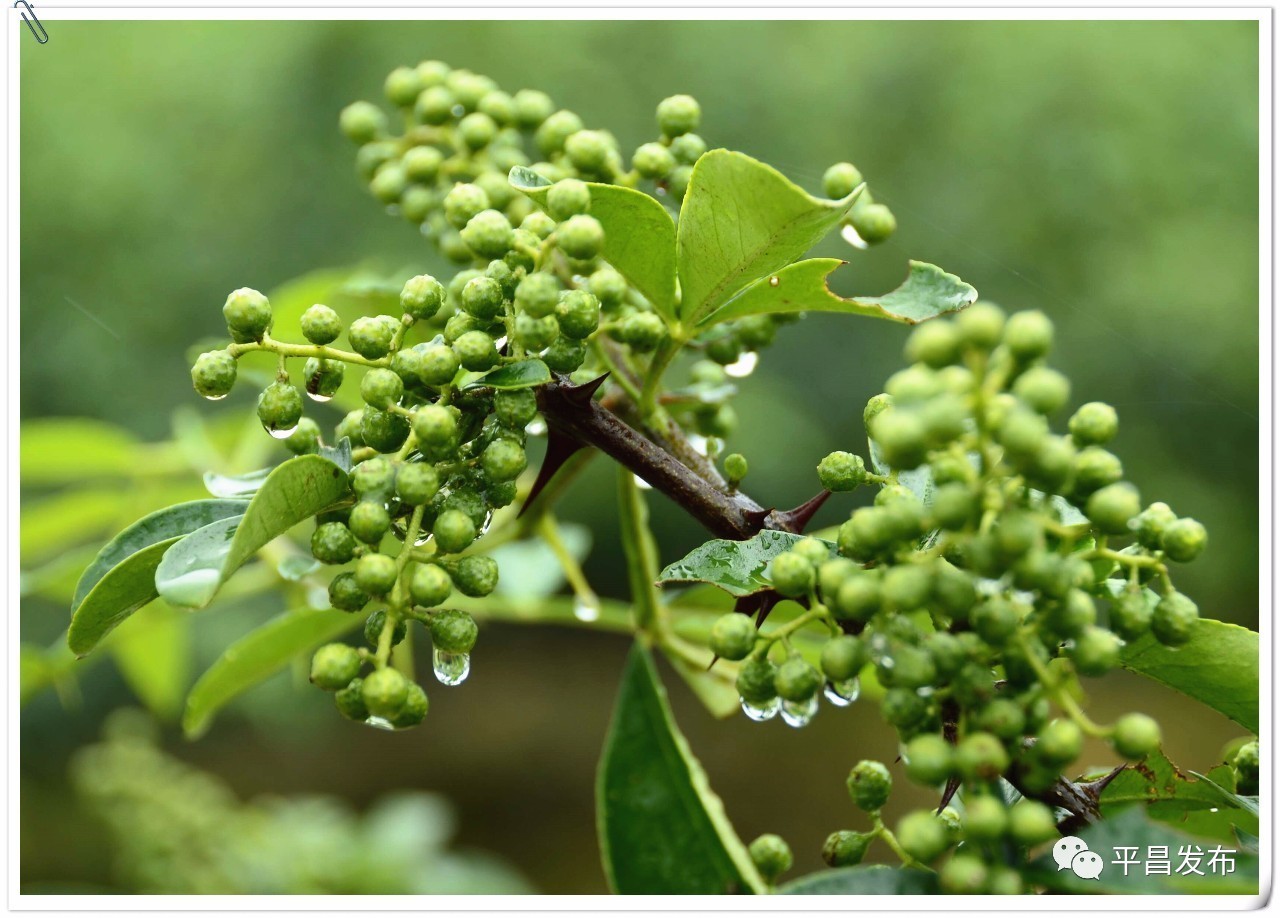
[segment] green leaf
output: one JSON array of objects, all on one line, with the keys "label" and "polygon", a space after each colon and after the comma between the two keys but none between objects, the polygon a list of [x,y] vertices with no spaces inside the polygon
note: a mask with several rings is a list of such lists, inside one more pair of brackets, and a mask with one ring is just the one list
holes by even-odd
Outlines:
[{"label": "green leaf", "polygon": [[248,504],[245,500],[196,500],[171,506],[147,515],[120,533],[103,547],[91,564],[85,569],[76,587],[72,605],[73,614],[92,589],[111,569],[142,549],[160,542],[187,535],[215,521],[243,514]]},{"label": "green leaf", "polygon": [[156,573],[168,549],[181,541],[178,536],[149,545],[135,552],[113,567],[96,583],[76,609],[67,634],[68,648],[78,656],[85,656],[112,630],[136,611],[157,598]]},{"label": "green leaf", "polygon": [[936,875],[931,872],[908,868],[895,868],[881,865],[849,867],[822,871],[799,878],[778,888],[777,893],[784,895],[912,895],[935,894],[939,892]]},{"label": "green leaf", "polygon": [[191,617],[159,601],[143,609],[112,635],[109,649],[122,675],[132,691],[157,717],[165,721],[176,721],[191,676],[192,648],[190,629]]},{"label": "green leaf", "polygon": [[977,299],[977,291],[967,283],[933,265],[916,261],[909,261],[909,273],[904,283],[890,293],[876,297],[843,298],[833,293],[827,285],[827,277],[845,262],[838,259],[816,258],[790,265],[753,284],[713,313],[705,317],[699,325],[706,327],[752,315],[806,312],[838,312],[884,319],[911,325],[965,308]]},{"label": "green leaf", "polygon": [[789,549],[807,536],[772,530],[763,530],[745,541],[713,539],[694,549],[682,559],[666,566],[659,575],[659,583],[686,582],[702,582],[714,584],[735,596],[745,596],[771,588],[771,583],[764,574],[774,557]]},{"label": "green leaf", "polygon": [[466,384],[463,388],[482,386],[503,390],[513,390],[533,387],[549,383],[553,378],[547,366],[541,360],[534,358],[519,361],[498,367]]},{"label": "green leaf", "polygon": [[1219,805],[1242,809],[1255,816],[1259,816],[1259,802],[1257,796],[1249,796],[1236,794],[1211,776],[1206,776],[1194,771],[1190,773],[1201,782],[1205,784],[1208,791],[1217,795],[1217,801]]},{"label": "green leaf", "polygon": [[728,822],[721,800],[711,791],[705,774],[674,723],[649,650],[636,643],[628,659],[597,778],[598,824],[605,870],[612,890],[620,894],[721,894],[729,892],[763,892],[764,885],[745,848]]},{"label": "green leaf", "polygon": [[[1078,835],[1092,851],[1101,855],[1105,864],[1098,879],[1079,878],[1069,869],[1058,869],[1049,851],[1033,861],[1026,870],[1028,880],[1055,892],[1094,894],[1189,894],[1256,895],[1258,891],[1258,859],[1250,853],[1237,850],[1234,856],[1235,872],[1226,875],[1210,873],[1209,852],[1216,844],[1182,832],[1171,826],[1150,820],[1141,807],[1130,807],[1111,818],[1104,819],[1082,830]],[[1147,874],[1145,870],[1151,846],[1168,848],[1171,875]],[[1205,875],[1177,875],[1181,861],[1178,850],[1184,847],[1191,851],[1198,848],[1205,854],[1199,868]],[[1129,868],[1127,877],[1123,868],[1115,863],[1124,848],[1137,849],[1128,859],[1139,861]]]},{"label": "green leaf", "polygon": [[1257,633],[1236,625],[1202,618],[1197,624],[1190,641],[1179,648],[1165,647],[1149,634],[1128,643],[1122,652],[1121,663],[1124,668],[1147,676],[1209,706],[1256,734],[1259,727],[1259,637]]},{"label": "green leaf", "polygon": [[84,418],[60,418],[23,422],[20,432],[20,476],[24,486],[74,482],[79,483],[91,478],[133,476],[138,470],[142,445],[125,429],[101,421]]},{"label": "green leaf", "polygon": [[[676,227],[668,211],[654,198],[636,190],[608,184],[588,183],[591,193],[590,215],[599,221],[606,234],[602,257],[644,295],[669,324],[673,322],[676,273]],[[511,170],[509,180],[511,185],[543,205],[551,182],[529,169],[517,166]]]},{"label": "green leaf", "polygon": [[272,470],[267,468],[240,475],[231,476],[208,472],[204,474],[203,479],[206,490],[216,498],[249,500],[259,489]]},{"label": "green leaf", "polygon": [[[1192,833],[1230,842],[1241,829],[1257,832],[1257,799],[1236,795],[1208,777],[1192,772],[1183,775],[1163,753],[1157,752],[1123,771],[1110,782],[1100,796],[1100,809],[1108,819],[1127,806],[1143,805],[1149,817]],[[1225,765],[1213,773],[1227,771]],[[1230,783],[1229,774],[1224,779]]]},{"label": "green leaf", "polygon": [[677,257],[682,299],[679,318],[694,327],[749,283],[779,270],[801,257],[845,216],[864,186],[839,201],[816,198],[798,187],[773,168],[743,154],[720,149],[705,153],[694,167],[682,206],[678,230]]},{"label": "green leaf", "polygon": [[223,654],[198,680],[188,696],[182,722],[184,733],[190,738],[197,738],[208,729],[216,713],[237,696],[280,670],[295,658],[356,628],[364,621],[359,617],[334,609],[304,609],[285,613],[269,621],[229,646]]},{"label": "green leaf", "polygon": [[305,455],[290,459],[275,468],[263,483],[237,523],[224,521],[212,524],[187,536],[167,553],[156,575],[156,585],[161,596],[175,605],[191,608],[203,608],[212,600],[220,586],[259,549],[294,526],[339,501],[348,493],[348,475],[338,466],[321,456]]}]

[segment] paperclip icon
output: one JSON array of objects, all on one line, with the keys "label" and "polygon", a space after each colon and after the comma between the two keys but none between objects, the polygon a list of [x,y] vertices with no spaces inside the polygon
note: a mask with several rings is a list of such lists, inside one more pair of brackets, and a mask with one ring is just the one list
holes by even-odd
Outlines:
[{"label": "paperclip icon", "polygon": [[36,15],[34,10],[27,0],[16,0],[13,7],[24,10],[20,14],[37,42],[43,44],[48,42],[49,38],[47,31]]}]

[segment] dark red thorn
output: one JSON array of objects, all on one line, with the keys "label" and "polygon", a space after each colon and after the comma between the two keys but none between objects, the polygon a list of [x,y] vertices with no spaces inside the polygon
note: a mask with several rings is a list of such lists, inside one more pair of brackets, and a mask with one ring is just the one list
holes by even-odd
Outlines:
[{"label": "dark red thorn", "polygon": [[610,374],[607,371],[594,379],[579,385],[565,386],[562,390],[566,398],[577,405],[584,406],[590,402],[599,388]]},{"label": "dark red thorn", "polygon": [[546,452],[537,477],[523,505],[518,513],[518,517],[522,516],[541,492],[570,457],[583,448],[584,444],[552,428],[548,431]]},{"label": "dark red thorn", "polygon": [[1128,767],[1127,763],[1122,763],[1108,773],[1093,781],[1081,784],[1081,789],[1087,792],[1096,800],[1100,800],[1101,794],[1110,783],[1114,780]]},{"label": "dark red thorn", "polygon": [[775,514],[776,519],[786,525],[782,528],[794,533],[802,533],[813,517],[831,495],[831,491],[824,489],[812,498],[791,510]]},{"label": "dark red thorn", "polygon": [[772,509],[762,509],[758,510],[750,510],[744,511],[744,517],[749,526],[757,532],[765,528],[766,520],[773,511]]},{"label": "dark red thorn", "polygon": [[961,780],[955,776],[948,779],[944,789],[936,813],[939,814],[946,808],[954,797],[961,785]]}]

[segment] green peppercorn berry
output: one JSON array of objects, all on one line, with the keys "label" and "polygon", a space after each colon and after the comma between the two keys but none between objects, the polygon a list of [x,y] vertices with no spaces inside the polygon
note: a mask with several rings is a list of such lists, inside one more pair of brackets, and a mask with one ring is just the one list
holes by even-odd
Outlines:
[{"label": "green peppercorn berry", "polygon": [[696,130],[699,125],[701,114],[700,106],[692,96],[681,94],[671,96],[662,100],[657,107],[657,123],[662,134],[671,138]]},{"label": "green peppercorn berry", "polygon": [[815,585],[816,575],[813,564],[800,554],[791,551],[787,551],[775,557],[769,566],[769,574],[773,587],[785,597],[796,598],[808,595]]},{"label": "green peppercorn berry", "polygon": [[578,214],[569,217],[560,224],[556,233],[557,244],[563,253],[571,258],[585,261],[597,257],[603,248],[605,240],[604,230],[597,219],[585,214]]},{"label": "green peppercorn berry", "polygon": [[742,344],[733,330],[732,326],[728,326],[719,334],[709,339],[706,343],[706,353],[715,363],[725,366],[735,363],[740,357],[742,353]]},{"label": "green peppercorn berry", "polygon": [[370,182],[370,191],[377,200],[389,205],[398,203],[408,186],[408,181],[403,168],[397,161],[391,161],[379,166]]},{"label": "green peppercorn berry", "polygon": [[560,332],[570,338],[577,340],[588,338],[599,326],[600,304],[596,297],[586,291],[574,290],[562,294],[556,307],[556,316]]},{"label": "green peppercorn berry", "polygon": [[914,738],[906,744],[903,755],[906,772],[911,779],[917,783],[928,786],[938,785],[944,782],[951,776],[953,769],[953,752],[949,743],[940,734],[926,733]]},{"label": "green peppercorn berry", "polygon": [[852,768],[846,780],[846,786],[853,803],[864,812],[873,813],[877,812],[884,806],[890,794],[892,782],[888,769],[880,762],[872,760],[863,760]]},{"label": "green peppercorn berry", "polygon": [[482,149],[492,142],[497,132],[497,126],[493,118],[481,112],[474,112],[464,116],[460,121],[456,130],[457,136],[464,146],[473,151]]},{"label": "green peppercorn berry", "polygon": [[[335,395],[342,384],[345,374],[345,365],[337,361],[308,358],[304,367],[303,376],[305,390],[318,401],[327,401]],[[358,417],[354,426],[358,435]],[[340,439],[343,434],[338,434]]]},{"label": "green peppercorn berry", "polygon": [[1064,767],[1075,761],[1081,754],[1083,746],[1083,735],[1081,729],[1071,720],[1055,719],[1043,727],[1037,736],[1034,751],[1036,757],[1048,765],[1055,767]]},{"label": "green peppercorn berry", "polygon": [[516,339],[526,350],[534,352],[543,350],[556,340],[560,334],[560,326],[554,316],[545,316],[541,318],[535,318],[526,313],[517,315],[514,330]]},{"label": "green peppercorn berry", "polygon": [[587,213],[591,203],[591,191],[586,183],[577,179],[562,179],[548,189],[546,199],[547,212],[558,222],[564,221],[573,216]]},{"label": "green peppercorn berry", "polygon": [[241,288],[232,292],[227,298],[223,307],[223,315],[233,341],[240,343],[261,340],[270,328],[272,323],[272,311],[268,298],[256,290],[249,288]]},{"label": "green peppercorn berry", "polygon": [[535,134],[535,142],[541,152],[547,157],[562,151],[568,137],[584,128],[583,121],[574,113],[567,110],[560,110],[545,117]]},{"label": "green peppercorn berry", "polygon": [[352,508],[348,521],[348,527],[355,537],[366,544],[375,545],[379,543],[390,527],[390,517],[385,507],[379,501],[360,501]]},{"label": "green peppercorn berry", "polygon": [[535,128],[547,119],[554,111],[554,106],[549,96],[540,91],[527,89],[523,89],[516,92],[513,97],[513,114],[515,123],[522,128],[527,129]]},{"label": "green peppercorn berry", "polygon": [[498,356],[493,338],[483,331],[475,330],[462,334],[453,343],[453,347],[463,368],[473,371],[483,371],[491,368],[498,361]]},{"label": "green peppercorn berry", "polygon": [[452,119],[455,100],[453,93],[444,86],[431,86],[426,88],[419,94],[414,103],[414,117],[420,122],[428,125],[437,126],[445,124]]},{"label": "green peppercorn berry", "polygon": [[1096,401],[1083,404],[1070,418],[1068,426],[1072,439],[1080,446],[1105,444],[1115,437],[1118,430],[1118,418],[1115,409],[1108,404]]},{"label": "green peppercorn berry", "polygon": [[582,173],[596,175],[606,172],[611,154],[615,152],[610,138],[603,132],[591,130],[580,130],[565,139],[565,154],[575,169]]},{"label": "green peppercorn berry", "polygon": [[336,312],[328,306],[321,304],[314,304],[305,311],[301,317],[300,322],[302,333],[312,344],[323,345],[331,343],[338,338],[342,330],[341,320]]},{"label": "green peppercorn berry", "polygon": [[987,301],[978,301],[957,315],[955,322],[962,341],[966,346],[981,350],[988,350],[994,347],[1000,342],[1005,324],[1005,313],[996,305]]},{"label": "green peppercorn berry", "polygon": [[1075,638],[1069,654],[1077,672],[1086,676],[1103,676],[1117,667],[1120,661],[1121,641],[1116,635],[1105,629],[1091,626],[1086,628]]},{"label": "green peppercorn berry", "polygon": [[375,172],[381,165],[395,157],[398,153],[398,147],[394,143],[387,141],[375,141],[363,145],[357,152],[355,163],[357,173],[363,181],[367,182],[371,180]]},{"label": "green peppercorn berry", "polygon": [[[514,231],[507,217],[499,210],[484,210],[472,217],[461,231],[462,239],[472,251],[483,258],[494,259],[502,258],[512,248],[514,241]],[[497,313],[496,309],[489,312],[490,317]]]},{"label": "green peppercorn berry", "polygon": [[1109,624],[1112,631],[1122,638],[1132,640],[1147,632],[1150,628],[1153,615],[1152,607],[1145,594],[1139,589],[1125,590],[1113,599],[1110,610]]},{"label": "green peppercorn berry", "polygon": [[376,409],[387,410],[398,403],[404,394],[404,384],[401,378],[391,370],[383,368],[374,368],[367,371],[361,383],[361,395],[365,402]]},{"label": "green peppercorn berry", "polygon": [[430,622],[430,629],[433,645],[437,650],[448,653],[470,653],[476,643],[478,631],[475,621],[469,614],[456,610],[443,610],[432,615]]},{"label": "green peppercorn berry", "polygon": [[462,307],[467,313],[481,321],[491,321],[502,312],[504,300],[502,289],[499,283],[487,276],[473,277],[464,287],[461,296]]},{"label": "green peppercorn berry", "polygon": [[397,712],[388,719],[394,728],[405,729],[420,725],[429,711],[429,701],[424,689],[416,683],[408,681],[405,700]]},{"label": "green peppercorn berry", "polygon": [[872,833],[866,833],[847,830],[832,832],[825,841],[822,851],[822,858],[829,867],[855,866],[862,863],[871,842],[876,836]]},{"label": "green peppercorn berry", "polygon": [[1089,497],[1085,507],[1086,514],[1093,525],[1104,533],[1121,534],[1129,532],[1129,522],[1141,512],[1141,505],[1138,491],[1131,485],[1123,482],[1108,485],[1097,490]]},{"label": "green peppercorn berry", "polygon": [[312,555],[319,561],[325,564],[345,564],[353,558],[357,545],[356,539],[345,525],[339,522],[327,522],[318,526],[311,538],[310,547]]},{"label": "green peppercorn berry", "polygon": [[487,481],[497,483],[513,480],[519,476],[527,466],[526,452],[520,444],[510,439],[503,438],[492,441],[484,450],[481,457],[481,465]]},{"label": "green peppercorn berry", "polygon": [[735,335],[745,350],[759,351],[773,344],[775,339],[778,326],[773,316],[767,315],[755,315],[742,318],[734,323]]},{"label": "green peppercorn berry", "polygon": [[409,582],[410,596],[416,605],[431,608],[438,606],[447,600],[453,590],[453,580],[445,570],[436,564],[418,564],[414,569]]},{"label": "green peppercorn berry", "polygon": [[419,444],[434,452],[439,452],[452,448],[458,441],[459,433],[457,416],[454,411],[447,407],[439,405],[424,405],[415,410],[412,421],[413,432]]},{"label": "green peppercorn berry", "polygon": [[386,595],[394,586],[399,572],[394,558],[378,553],[370,553],[361,557],[357,563],[355,571],[357,582],[361,589],[373,596]]},{"label": "green peppercorn berry", "polygon": [[1033,459],[1040,451],[1049,435],[1047,423],[1043,417],[1023,408],[1017,408],[1009,412],[1003,419],[996,433],[996,438],[1014,460]]},{"label": "green peppercorn berry", "polygon": [[1015,313],[1009,319],[1004,329],[1003,342],[1013,356],[1020,361],[1029,361],[1045,356],[1052,346],[1054,331],[1052,322],[1044,313],[1037,310],[1028,310]]},{"label": "green peppercorn berry", "polygon": [[1061,601],[1049,607],[1046,611],[1045,622],[1053,632],[1062,637],[1074,637],[1083,633],[1085,629],[1096,623],[1096,606],[1089,594],[1079,589],[1070,589]]},{"label": "green peppercorn berry", "polygon": [[421,357],[417,362],[417,375],[421,382],[431,387],[440,387],[452,382],[461,365],[456,352],[452,348],[442,344],[429,344],[419,352]]},{"label": "green peppercorn berry", "polygon": [[868,204],[853,211],[849,219],[861,239],[872,246],[886,240],[896,231],[896,219],[890,209],[882,204]]},{"label": "green peppercorn berry", "polygon": [[537,413],[537,399],[532,389],[518,389],[516,390],[500,390],[494,393],[494,413],[501,424],[513,430],[520,430],[533,421]]},{"label": "green peppercorn berry", "polygon": [[793,861],[792,851],[782,838],[774,834],[767,834],[757,837],[749,846],[748,851],[755,866],[767,883],[772,884],[784,873],[791,868]]},{"label": "green peppercorn berry", "polygon": [[260,394],[257,405],[257,414],[264,427],[274,435],[283,437],[292,433],[302,415],[303,407],[302,397],[297,388],[286,382],[274,381]]},{"label": "green peppercorn berry", "polygon": [[1076,457],[1076,451],[1070,440],[1065,437],[1051,435],[1043,438],[1037,451],[1026,461],[1025,474],[1032,483],[1048,491],[1057,492],[1069,480]]},{"label": "green peppercorn berry", "polygon": [[363,679],[357,677],[335,693],[335,705],[342,716],[353,721],[364,722],[370,715],[362,697]]},{"label": "green peppercorn berry", "polygon": [[957,747],[956,754],[957,767],[962,776],[970,781],[990,781],[1000,776],[1009,766],[1009,756],[1004,746],[996,736],[985,732],[976,732],[964,738]]},{"label": "green peppercorn berry", "polygon": [[368,359],[378,359],[384,357],[390,352],[393,339],[399,322],[387,316],[366,317],[357,318],[348,329],[348,339],[353,349],[362,356]]},{"label": "green peppercorn berry", "polygon": [[921,324],[914,329],[907,341],[905,352],[906,358],[913,363],[922,363],[934,369],[939,369],[955,362],[958,357],[960,342],[960,334],[952,323],[946,321],[934,320]]},{"label": "green peppercorn berry", "polygon": [[723,466],[725,478],[731,487],[736,488],[746,477],[749,467],[746,458],[739,453],[732,453],[724,457]]},{"label": "green peppercorn berry", "polygon": [[707,144],[699,135],[692,133],[687,133],[672,139],[669,149],[676,163],[685,166],[693,166],[707,150]]},{"label": "green peppercorn berry", "polygon": [[[379,647],[381,639],[387,620],[387,611],[378,609],[367,618],[363,629],[363,633],[366,643],[375,650]],[[402,619],[397,619],[393,628],[390,640],[393,647],[399,645],[407,635],[407,623]]]},{"label": "green peppercorn berry", "polygon": [[333,608],[349,612],[357,612],[367,604],[370,598],[367,593],[360,588],[352,572],[344,572],[339,574],[331,581],[328,592],[330,604]]},{"label": "green peppercorn berry", "polygon": [[499,581],[499,564],[491,557],[474,555],[459,559],[452,572],[453,582],[464,595],[471,597],[483,597],[493,592]]},{"label": "green peppercorn berry", "polygon": [[424,87],[416,69],[405,66],[395,68],[389,73],[384,83],[384,91],[387,98],[391,103],[403,108],[412,107],[418,95]]},{"label": "green peppercorn berry", "polygon": [[1258,742],[1254,740],[1243,744],[1231,759],[1231,764],[1236,772],[1236,793],[1244,795],[1256,796],[1258,792],[1260,769],[1260,751]]},{"label": "green peppercorn berry", "polygon": [[822,487],[830,491],[837,492],[852,491],[866,480],[866,468],[861,456],[842,451],[837,451],[829,454],[821,460],[817,468],[818,474]]},{"label": "green peppercorn berry", "polygon": [[632,166],[643,179],[660,180],[666,177],[675,166],[675,158],[668,148],[659,143],[652,142],[644,144],[637,148],[632,158]]},{"label": "green peppercorn berry", "polygon": [[747,658],[754,646],[757,635],[757,628],[750,616],[739,613],[728,613],[715,620],[709,635],[709,647],[716,656],[732,661],[737,661]]},{"label": "green peppercorn berry", "polygon": [[1161,741],[1160,728],[1154,720],[1146,715],[1138,713],[1131,713],[1121,716],[1115,723],[1111,740],[1116,752],[1124,758],[1133,761],[1141,760],[1158,749]]},{"label": "green peppercorn berry", "polygon": [[989,878],[989,872],[986,865],[978,855],[962,853],[954,854],[938,871],[939,885],[943,893],[953,895],[973,895],[982,893],[986,890]]},{"label": "green peppercorn berry", "polygon": [[328,691],[336,691],[348,685],[359,673],[361,662],[359,655],[355,649],[345,644],[337,643],[330,643],[319,648],[313,655],[310,672],[310,681],[318,687]]},{"label": "green peppercorn berry", "polygon": [[818,693],[822,686],[823,680],[819,672],[800,656],[793,656],[779,666],[775,675],[774,683],[777,694],[786,701],[799,702],[807,701]]},{"label": "green peppercorn berry", "polygon": [[476,524],[466,513],[455,509],[450,509],[443,512],[437,517],[433,529],[433,534],[438,550],[443,553],[450,554],[462,551],[472,543],[477,536]]},{"label": "green peppercorn berry", "polygon": [[614,335],[637,353],[647,353],[656,349],[666,336],[667,332],[665,323],[657,314],[649,312],[635,312],[624,318]]},{"label": "green peppercorn berry", "polygon": [[362,698],[370,714],[390,720],[397,715],[408,697],[409,683],[405,676],[392,667],[385,667],[374,671],[364,678],[361,690]]},{"label": "green peppercorn berry", "polygon": [[765,657],[750,657],[741,666],[736,682],[736,687],[742,699],[747,703],[758,705],[768,703],[777,697],[775,685],[776,666]]},{"label": "green peppercorn berry", "polygon": [[882,596],[885,607],[890,610],[909,612],[923,607],[930,597],[932,590],[932,578],[931,571],[923,565],[903,564],[892,567],[885,573],[882,584]]},{"label": "green peppercorn berry", "polygon": [[625,297],[628,289],[627,282],[620,273],[610,267],[603,267],[594,272],[590,277],[588,283],[589,290],[600,302],[603,308],[610,309],[619,305]]},{"label": "green peppercorn berry", "polygon": [[895,829],[895,835],[903,850],[913,858],[926,864],[936,859],[950,846],[946,829],[932,811],[920,810],[909,814],[898,822]]},{"label": "green peppercorn berry", "polygon": [[443,203],[443,209],[446,220],[450,225],[459,230],[463,229],[476,215],[489,208],[491,203],[485,191],[477,185],[469,183],[458,183],[446,194]]},{"label": "green peppercorn berry", "polygon": [[1181,563],[1193,561],[1203,551],[1207,544],[1207,532],[1202,524],[1191,518],[1180,518],[1166,526],[1160,538],[1160,547],[1170,560]]},{"label": "green peppercorn berry", "polygon": [[826,197],[834,199],[842,199],[851,194],[863,181],[862,173],[851,163],[841,162],[828,167],[823,176],[823,187]]},{"label": "green peppercorn berry", "polygon": [[1061,409],[1068,401],[1070,394],[1070,382],[1064,375],[1053,369],[1042,366],[1036,366],[1027,370],[1018,377],[1013,388],[1014,394],[1024,403],[1040,414],[1049,415]]},{"label": "green peppercorn berry", "polygon": [[407,438],[409,431],[408,421],[399,415],[391,412],[384,412],[371,408],[365,408],[360,423],[360,435],[364,444],[383,453],[391,453],[399,450]]},{"label": "green peppercorn berry", "polygon": [[435,316],[445,300],[445,290],[442,284],[431,275],[418,275],[407,280],[400,293],[400,304],[405,313],[419,320],[427,320]]},{"label": "green peppercorn berry", "polygon": [[1120,460],[1113,454],[1099,446],[1091,446],[1080,450],[1077,454],[1074,466],[1074,487],[1078,495],[1086,496],[1101,488],[1119,481],[1123,476],[1123,467]]},{"label": "green peppercorn berry", "polygon": [[1158,641],[1166,646],[1177,647],[1189,642],[1194,633],[1200,616],[1197,605],[1188,597],[1175,591],[1162,597],[1154,608],[1151,623],[1151,631]]},{"label": "green peppercorn berry", "polygon": [[237,361],[227,350],[215,350],[203,353],[198,357],[191,370],[191,376],[194,387],[198,394],[208,399],[215,400],[225,397],[233,387],[237,372]]},{"label": "green peppercorn berry", "polygon": [[1059,833],[1051,809],[1038,801],[1023,799],[1009,809],[1009,836],[1021,846],[1031,847],[1057,837]]},{"label": "green peppercorn berry", "polygon": [[366,101],[358,101],[346,106],[341,112],[339,122],[342,133],[355,143],[364,144],[386,131],[386,117],[384,112],[376,106]]},{"label": "green peppercorn berry", "polygon": [[1138,542],[1144,547],[1151,550],[1160,550],[1162,537],[1166,528],[1177,520],[1177,516],[1165,502],[1154,502],[1139,514],[1135,521],[1135,534]]},{"label": "green peppercorn berry", "polygon": [[436,147],[426,146],[415,146],[406,151],[400,162],[409,181],[427,184],[434,184],[437,178],[444,160],[443,154]]},{"label": "green peppercorn berry", "polygon": [[313,454],[317,452],[321,444],[321,437],[319,425],[313,419],[302,417],[299,421],[293,432],[283,441],[285,446],[295,455]]},{"label": "green peppercorn berry", "polygon": [[893,468],[907,470],[916,468],[926,460],[927,432],[919,415],[907,409],[894,408],[882,412],[873,418],[870,428],[872,438],[880,448],[884,461]]},{"label": "green peppercorn berry", "polygon": [[1006,832],[1008,824],[1008,810],[1004,803],[995,797],[987,796],[976,796],[966,800],[965,812],[962,821],[965,841],[982,844],[998,841]]},{"label": "green peppercorn berry", "polygon": [[938,487],[934,493],[933,505],[931,509],[932,518],[937,527],[945,530],[956,531],[963,529],[974,523],[978,508],[978,501],[969,485],[959,482],[951,482]]},{"label": "green peppercorn berry", "polygon": [[880,579],[876,574],[859,571],[850,575],[841,583],[837,593],[833,611],[838,619],[866,622],[882,607],[882,598],[880,586]]}]

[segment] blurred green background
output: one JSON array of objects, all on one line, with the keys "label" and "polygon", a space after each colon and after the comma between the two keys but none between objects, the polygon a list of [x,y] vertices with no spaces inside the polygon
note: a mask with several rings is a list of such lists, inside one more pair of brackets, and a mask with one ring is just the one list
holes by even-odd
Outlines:
[{"label": "blurred green background", "polygon": [[[403,271],[446,271],[410,227],[381,215],[353,174],[353,148],[336,132],[337,111],[354,98],[376,98],[391,67],[434,57],[493,76],[505,88],[540,87],[630,148],[654,137],[653,106],[666,95],[688,91],[703,103],[706,140],[760,157],[812,189],[830,162],[852,159],[900,220],[892,242],[865,254],[831,240],[824,248],[852,259],[835,282],[841,293],[880,293],[899,283],[908,257],[941,264],[1005,307],[1045,309],[1059,326],[1056,362],[1075,382],[1074,400],[1107,399],[1122,415],[1117,450],[1147,499],[1163,499],[1209,526],[1211,547],[1179,580],[1207,616],[1258,625],[1258,30],[1255,22],[726,23],[388,22],[56,23],[47,46],[21,42],[22,419],[83,415],[116,423],[147,439],[168,438],[175,409],[250,411],[248,391],[213,410],[191,393],[185,349],[200,336],[221,334],[220,302],[239,285],[267,290],[315,268],[375,263]],[[457,807],[460,844],[495,851],[544,892],[603,891],[594,844],[591,779],[626,642],[600,635],[487,627],[471,681],[435,698],[428,727],[405,735],[377,735],[333,717],[326,698],[278,679],[256,691],[194,745],[165,730],[164,748],[220,777],[238,795],[328,793],[361,808],[392,790],[441,791]],[[788,328],[741,390],[741,431],[731,445],[751,459],[750,492],[766,504],[793,505],[814,493],[816,460],[836,447],[862,451],[861,407],[901,362],[902,327],[817,315]],[[744,837],[777,830],[797,849],[797,872],[819,867],[818,849],[829,830],[862,827],[845,797],[841,777],[858,757],[894,758],[893,740],[867,705],[823,713],[806,731],[713,720],[675,683],[672,704]],[[22,878],[28,889],[129,888],[111,864],[110,836],[69,787],[68,758],[99,735],[104,714],[131,698],[113,667],[95,667],[82,678],[79,703],[65,707],[47,691],[24,710],[22,729]],[[1100,717],[1143,706],[1166,719],[1170,756],[1199,770],[1238,729],[1170,694],[1118,676],[1094,690]],[[625,594],[607,464],[597,461],[566,502],[563,516],[595,530],[588,572],[602,595]],[[195,672],[265,612],[252,608],[198,621]],[[697,544],[702,534],[661,498],[652,501],[665,560]],[[66,625],[66,607],[33,598],[23,604],[23,640],[52,643]],[[853,504],[833,499],[819,522],[836,522]],[[23,566],[56,561],[59,546],[45,544]],[[43,497],[26,487],[23,514]]]}]

